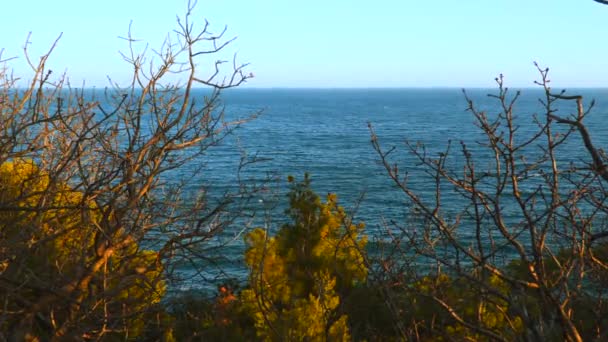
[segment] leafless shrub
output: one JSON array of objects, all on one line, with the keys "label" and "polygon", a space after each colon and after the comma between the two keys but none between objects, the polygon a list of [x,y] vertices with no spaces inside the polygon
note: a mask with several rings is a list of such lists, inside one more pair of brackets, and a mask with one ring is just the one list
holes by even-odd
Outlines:
[{"label": "leafless shrub", "polygon": [[[157,50],[136,51],[136,41],[130,31],[126,38],[129,48],[122,58],[132,67],[132,82],[125,86],[114,84],[102,94],[72,88],[64,74],[56,78],[46,64],[56,44],[36,62],[28,52],[28,43],[24,49],[25,57],[33,72],[27,84],[12,75],[11,59],[0,59],[0,165],[33,164],[30,171],[18,174],[23,168],[15,166],[14,183],[7,172],[0,190],[0,330],[6,333],[5,338],[22,339],[100,338],[108,334],[136,335],[146,321],[142,318],[161,296],[171,271],[189,261],[210,257],[205,251],[206,243],[242,214],[235,205],[235,195],[243,201],[248,189],[241,187],[238,194],[227,194],[217,202],[211,202],[204,186],[199,183],[188,184],[200,179],[207,151],[240,125],[256,115],[230,121],[225,120],[219,96],[220,90],[238,86],[251,77],[237,61],[215,61],[211,70],[200,69],[198,64],[223,52],[232,40],[224,37],[226,29],[215,35],[206,21],[201,28],[191,23],[194,3],[190,3],[174,34]],[[49,251],[66,256],[43,255]]]},{"label": "leafless shrub", "polygon": [[[468,109],[484,137],[472,153],[472,147],[461,141],[457,150],[452,145],[437,155],[431,154],[423,144],[406,143],[409,150],[417,160],[434,192],[433,197],[425,197],[408,186],[408,167],[390,162],[394,149],[384,150],[371,126],[372,144],[389,176],[412,204],[413,212],[407,225],[390,224],[393,251],[385,256],[383,273],[385,296],[395,309],[395,321],[407,327],[399,329],[403,337],[418,339],[427,334],[459,339],[514,340],[562,339],[572,341],[594,338],[600,340],[606,338],[608,326],[603,318],[606,314],[605,249],[602,239],[606,234],[601,223],[606,215],[606,159],[601,150],[595,147],[583,121],[593,107],[593,101],[585,108],[582,96],[571,96],[562,91],[556,93],[550,86],[547,69],[538,68],[541,77],[537,83],[544,89],[544,97],[540,99],[545,112],[532,118],[537,130],[529,134],[520,132],[520,120],[526,120],[525,114],[516,115],[514,109],[520,94],[511,92],[504,84],[502,75],[497,79],[498,93],[492,96],[501,110],[496,115],[481,111],[465,93]],[[588,161],[575,160],[561,147],[569,140],[588,153]],[[424,317],[411,317],[416,311],[404,304],[419,305],[423,302],[437,309]],[[574,103],[574,113],[567,115],[557,113],[557,105],[565,102]],[[408,293],[419,302],[404,299]]]}]

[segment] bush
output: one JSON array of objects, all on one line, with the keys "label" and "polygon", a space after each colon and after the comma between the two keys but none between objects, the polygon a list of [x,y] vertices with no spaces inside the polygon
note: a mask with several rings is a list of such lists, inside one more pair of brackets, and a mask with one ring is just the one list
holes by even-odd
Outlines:
[{"label": "bush", "polygon": [[249,233],[245,239],[248,248],[244,259],[250,268],[249,288],[242,292],[243,305],[253,317],[258,337],[267,340],[292,340],[296,339],[327,340],[349,340],[348,317],[342,304],[356,286],[366,281],[367,269],[364,258],[365,237],[358,237],[364,225],[353,225],[342,208],[338,206],[336,196],[330,193],[324,203],[310,188],[310,180],[307,175],[302,182],[293,184],[289,197],[290,207],[286,212],[293,222],[282,226],[274,237],[269,236],[267,231],[259,228]]},{"label": "bush", "polygon": [[[202,181],[203,171],[199,165],[206,160],[208,149],[216,145],[235,128],[253,117],[236,118],[234,122],[225,121],[219,97],[220,90],[240,85],[250,77],[236,61],[226,71],[219,61],[206,71],[199,68],[205,58],[217,56],[231,40],[224,41],[223,34],[211,34],[208,22],[201,29],[191,22],[193,2],[177,24],[178,28],[151,57],[146,47],[141,53],[130,31],[127,36],[128,51],[121,56],[132,68],[132,82],[99,92],[71,88],[67,76],[53,74],[46,64],[56,44],[34,64],[26,45],[25,56],[32,68],[31,75],[12,76],[11,59],[0,59],[0,230],[0,339],[24,340],[134,339],[159,322],[150,318],[163,312],[160,307],[167,281],[178,281],[172,272],[186,261],[198,260],[197,267],[204,268],[206,249],[214,247],[209,241],[243,212],[232,201],[234,195],[246,199],[251,187],[235,185],[234,192],[210,200]],[[194,89],[202,85],[204,96],[194,96]]]},{"label": "bush", "polygon": [[[159,302],[165,291],[161,265],[158,261],[158,253],[150,250],[142,250],[135,241],[130,241],[117,252],[107,256],[89,275],[78,282],[73,281],[74,275],[82,272],[81,268],[92,263],[96,254],[94,241],[101,214],[94,202],[86,200],[81,192],[73,190],[66,184],[51,180],[49,175],[39,169],[33,161],[17,159],[0,165],[0,200],[4,208],[14,207],[20,210],[3,211],[0,215],[0,226],[2,259],[2,281],[11,284],[19,284],[23,287],[16,293],[4,293],[7,305],[6,312],[24,312],[43,295],[50,291],[59,294],[78,288],[78,295],[72,303],[65,303],[60,296],[50,299],[43,305],[37,305],[35,316],[10,315],[2,323],[2,331],[12,331],[17,336],[31,335],[50,338],[50,328],[57,328],[72,317],[75,322],[70,328],[86,333],[86,327],[96,326],[101,322],[109,333],[116,331],[132,336],[141,335],[144,325],[143,314]],[[124,231],[116,231],[115,236],[125,235]],[[114,317],[122,317],[122,322],[111,319]],[[29,322],[30,326],[23,326],[24,321]]]}]

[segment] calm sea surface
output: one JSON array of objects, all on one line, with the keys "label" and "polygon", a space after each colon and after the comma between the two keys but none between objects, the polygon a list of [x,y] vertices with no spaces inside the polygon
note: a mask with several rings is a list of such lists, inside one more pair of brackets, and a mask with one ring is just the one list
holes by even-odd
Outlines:
[{"label": "calm sea surface", "polygon": [[[355,213],[355,221],[365,221],[368,236],[383,238],[387,222],[406,223],[409,211],[405,196],[398,191],[389,179],[370,143],[369,122],[373,126],[384,148],[397,147],[392,159],[397,162],[401,171],[409,171],[409,185],[427,197],[432,194],[432,179],[422,172],[415,158],[408,151],[404,141],[423,142],[432,157],[444,151],[450,139],[453,145],[451,163],[456,169],[461,161],[460,144],[462,140],[476,156],[476,162],[482,168],[490,163],[483,149],[475,142],[483,140],[482,132],[475,126],[472,114],[466,111],[467,104],[460,89],[239,89],[224,92],[222,96],[226,109],[226,120],[243,117],[260,110],[262,114],[256,119],[244,125],[219,146],[211,149],[205,161],[201,161],[206,173],[205,183],[219,193],[233,188],[239,159],[243,150],[264,160],[244,168],[241,178],[251,182],[260,182],[269,177],[279,181],[268,184],[268,193],[260,193],[255,206],[258,211],[253,226],[268,226],[275,229],[283,222],[280,213],[285,209],[288,174],[301,178],[306,171],[311,174],[313,187],[319,194],[336,193],[346,210]],[[589,128],[598,147],[608,147],[608,89],[574,89],[568,93],[584,95],[586,103],[596,99],[595,108],[585,121]],[[534,114],[543,115],[543,108],[537,99],[544,95],[540,89],[523,89],[515,111],[522,138],[531,134],[537,127],[533,120]],[[497,94],[496,89],[473,89],[466,92],[492,118],[500,112],[498,103],[486,94]],[[227,272],[239,270],[238,263],[234,263],[242,253],[242,238],[237,237],[218,262]],[[577,137],[560,149],[565,166],[568,161],[580,162],[588,158]],[[463,202],[448,194],[445,201],[446,211],[459,212]],[[574,113],[574,103],[560,105],[558,114]],[[278,200],[279,208],[273,210],[272,220],[264,219],[263,209],[275,206]],[[236,236],[240,228],[238,224],[226,234]]]}]

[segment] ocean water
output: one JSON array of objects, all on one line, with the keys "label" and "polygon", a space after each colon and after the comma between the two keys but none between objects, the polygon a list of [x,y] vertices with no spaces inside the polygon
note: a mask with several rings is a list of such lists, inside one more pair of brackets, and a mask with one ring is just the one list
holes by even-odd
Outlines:
[{"label": "ocean water", "polygon": [[[313,188],[321,195],[331,192],[337,194],[343,207],[355,216],[355,221],[365,221],[367,236],[382,240],[393,223],[405,225],[410,214],[410,207],[406,197],[394,185],[379,162],[379,157],[371,145],[368,124],[372,125],[381,144],[387,149],[396,147],[390,159],[397,164],[401,172],[409,172],[409,186],[431,201],[434,190],[432,178],[424,172],[416,158],[408,151],[405,141],[425,143],[429,156],[437,156],[452,142],[451,158],[447,161],[457,172],[462,163],[461,142],[465,143],[474,156],[479,169],[489,164],[487,150],[479,144],[485,138],[467,107],[464,95],[460,89],[237,89],[224,92],[222,96],[227,120],[245,117],[259,110],[261,115],[238,129],[219,146],[212,148],[201,163],[205,169],[205,183],[218,194],[234,188],[239,157],[244,153],[257,156],[262,161],[246,166],[240,177],[247,182],[262,182],[269,178],[275,180],[266,184],[268,193],[261,192],[252,209],[257,211],[255,218],[249,222],[249,226],[265,226],[275,230],[286,220],[282,213],[286,205],[287,175],[302,179],[305,172],[311,175]],[[595,107],[585,121],[597,147],[608,147],[608,89],[573,89],[568,94],[583,94],[586,104],[595,99]],[[544,94],[542,89],[521,89],[522,94],[514,108],[519,135],[523,138],[532,134],[538,127],[534,120],[535,115],[543,116],[544,110],[539,100]],[[226,231],[223,239],[234,239],[214,262],[229,275],[244,276],[242,266],[238,261],[242,254],[243,244],[239,234],[244,224],[242,220]],[[492,118],[501,112],[500,104],[486,94],[497,94],[497,89],[467,89],[468,96]],[[584,163],[588,158],[577,134],[558,150],[563,167],[570,162]],[[456,213],[462,209],[462,199],[450,193],[449,187],[445,192],[444,206],[447,213]],[[573,114],[576,106],[571,102],[558,105],[558,115]],[[538,146],[529,146],[529,154],[539,153]],[[265,210],[272,215],[264,215]]]},{"label": "ocean water", "polygon": [[[257,110],[263,111],[258,118],[245,124],[220,146],[210,153],[207,161],[211,170],[210,178],[229,179],[226,171],[233,169],[240,152],[245,151],[266,160],[249,167],[243,174],[258,180],[271,173],[284,180],[289,174],[300,178],[307,171],[313,179],[313,188],[321,194],[332,192],[338,194],[344,207],[353,209],[363,195],[356,216],[365,221],[372,233],[381,223],[381,219],[403,213],[403,196],[398,195],[371,145],[368,123],[372,125],[382,145],[387,149],[395,146],[396,150],[391,156],[402,171],[408,171],[410,175],[409,185],[423,192],[427,191],[429,179],[420,173],[418,162],[405,145],[405,141],[425,143],[430,156],[436,156],[443,151],[451,140],[455,166],[461,158],[460,141],[465,142],[483,167],[485,149],[477,143],[485,139],[471,113],[466,111],[467,104],[461,89],[241,89],[223,93],[227,119],[243,117]],[[583,94],[587,103],[595,99],[596,105],[585,121],[597,147],[608,146],[607,120],[608,116],[608,89],[575,89],[570,93]],[[538,130],[532,116],[544,114],[543,108],[538,100],[544,93],[538,89],[523,89],[521,97],[515,106],[516,123],[520,126],[518,134],[523,138]],[[496,101],[486,95],[498,93],[495,89],[473,89],[466,92],[479,108],[494,116],[501,111]],[[587,158],[585,150],[580,148],[578,136],[572,136],[571,143],[559,148],[563,160],[583,160]],[[574,103],[559,105],[557,114],[574,113]]]}]

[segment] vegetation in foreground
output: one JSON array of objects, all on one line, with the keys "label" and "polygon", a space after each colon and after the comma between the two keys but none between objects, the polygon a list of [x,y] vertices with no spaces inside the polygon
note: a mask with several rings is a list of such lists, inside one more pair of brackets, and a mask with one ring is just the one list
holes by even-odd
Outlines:
[{"label": "vegetation in foreground", "polygon": [[[168,40],[150,65],[144,65],[146,50],[137,53],[136,40],[128,33],[129,50],[123,57],[133,68],[132,84],[106,91],[104,100],[112,109],[68,86],[65,76],[53,79],[45,64],[53,48],[35,64],[27,55],[33,75],[28,87],[21,89],[4,59],[0,74],[0,339],[37,341],[56,340],[264,340],[273,341],[296,340],[476,340],[575,341],[608,339],[606,296],[608,259],[605,226],[608,172],[605,155],[595,144],[584,123],[594,104],[551,88],[547,69],[539,68],[543,112],[529,117],[537,130],[523,134],[514,109],[520,94],[511,92],[498,77],[497,114],[481,111],[464,95],[482,138],[475,150],[463,143],[438,152],[416,142],[406,144],[418,165],[397,165],[392,158],[395,148],[385,149],[371,126],[371,143],[387,173],[412,208],[408,222],[387,224],[385,241],[368,241],[362,224],[356,224],[339,205],[334,193],[322,199],[311,190],[309,177],[290,183],[288,222],[275,232],[245,227],[245,262],[249,269],[248,284],[242,288],[228,284],[219,287],[216,298],[210,300],[196,294],[168,297],[166,284],[177,281],[176,270],[188,263],[200,274],[222,247],[217,241],[226,227],[242,224],[248,202],[258,189],[250,184],[235,184],[236,192],[212,201],[203,183],[204,175],[198,165],[230,131],[254,117],[225,121],[218,91],[243,84],[250,76],[236,60],[225,73],[219,60],[206,76],[199,69],[200,58],[222,54],[230,41],[190,23],[191,5],[178,26],[176,44]],[[405,172],[422,172],[434,194],[426,197],[409,188]],[[584,160],[567,159],[566,143],[578,145],[589,156]],[[192,88],[203,85],[211,89],[206,99],[193,98]],[[174,180],[176,169],[189,170],[188,179]],[[170,82],[176,74],[184,77],[182,88]],[[241,168],[256,161],[243,157]]]}]

